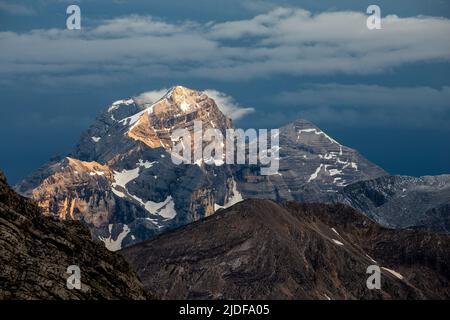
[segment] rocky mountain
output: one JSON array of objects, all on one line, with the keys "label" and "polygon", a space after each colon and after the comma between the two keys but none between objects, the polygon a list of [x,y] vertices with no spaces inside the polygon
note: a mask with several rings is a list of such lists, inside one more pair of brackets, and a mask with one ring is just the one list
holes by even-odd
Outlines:
[{"label": "rocky mountain", "polygon": [[178,86],[173,88],[157,101],[139,103],[132,98],[115,102],[100,115],[92,126],[82,137],[74,152],[66,158],[51,161],[16,186],[17,191],[36,200],[45,213],[64,219],[82,220],[88,225],[94,238],[104,241],[109,250],[117,250],[124,246],[144,240],[165,230],[194,221],[214,213],[216,206],[226,207],[241,199],[230,169],[226,166],[218,167],[198,163],[194,165],[174,165],[169,152],[172,148],[171,133],[177,129],[188,129],[192,134],[194,121],[202,121],[203,129],[216,128],[223,132],[231,126],[231,120],[223,115],[213,100],[203,93]]},{"label": "rocky mountain", "polygon": [[[302,204],[291,202],[281,205],[268,200],[252,199],[239,203],[214,215],[121,251],[124,256],[136,270],[146,287],[154,291],[164,299],[366,299],[450,299],[450,236],[438,235],[416,230],[391,230],[381,227],[354,209],[346,205]],[[368,290],[366,283],[369,274],[365,273],[370,265],[380,266],[381,274],[381,289]]]},{"label": "rocky mountain", "polygon": [[362,211],[370,217],[385,226],[392,228],[412,228],[427,229],[435,232],[444,233],[450,233],[450,175],[444,175],[440,176],[411,177],[405,176],[387,176],[378,178],[373,180],[361,181],[345,187],[336,194],[336,201],[348,204]]},{"label": "rocky mountain", "polygon": [[280,162],[279,174],[268,176],[257,176],[258,169],[244,166],[237,168],[238,187],[244,198],[263,198],[281,201],[295,200],[300,201],[325,201],[333,197],[336,192],[342,187],[358,181],[371,179],[387,175],[385,171],[367,160],[356,151],[339,143],[310,122],[301,119],[280,128],[279,147]]},{"label": "rocky mountain", "polygon": [[[134,272],[121,256],[110,252],[100,243],[93,243],[89,230],[83,224],[77,221],[62,221],[49,217],[44,217],[36,204],[12,191],[7,184],[4,176],[0,171],[0,300],[13,299],[146,299],[148,295]],[[79,266],[81,273],[81,290],[67,288],[67,268],[72,265]]]},{"label": "rocky mountain", "polygon": [[366,160],[355,151],[340,144],[309,122],[300,120],[280,129],[280,169],[278,174],[270,176],[261,176],[258,165],[233,165],[213,166],[200,161],[195,164],[175,165],[171,160],[170,151],[173,145],[171,134],[177,129],[185,129],[194,134],[194,121],[201,121],[204,130],[211,128],[218,129],[225,135],[227,129],[232,128],[232,121],[221,112],[215,101],[202,92],[176,85],[157,101],[134,98],[116,101],[99,115],[95,122],[82,137],[73,153],[62,159],[53,159],[15,187],[18,192],[36,200],[45,213],[63,219],[83,220],[89,227],[94,239],[102,240],[111,251],[142,241],[162,232],[211,215],[218,209],[227,207],[245,198],[266,198],[278,200],[310,201],[327,198],[343,186],[357,181],[375,178],[386,174],[383,170]]}]

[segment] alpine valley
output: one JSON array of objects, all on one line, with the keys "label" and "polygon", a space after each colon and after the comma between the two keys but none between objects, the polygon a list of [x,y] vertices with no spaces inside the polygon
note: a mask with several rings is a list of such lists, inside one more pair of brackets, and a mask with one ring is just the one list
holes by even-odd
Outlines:
[{"label": "alpine valley", "polygon": [[201,121],[204,129],[212,128],[220,130],[224,135],[227,129],[233,128],[232,120],[221,111],[221,106],[205,93],[176,85],[157,101],[144,101],[134,97],[114,102],[104,110],[81,138],[73,152],[65,157],[52,159],[14,187],[17,192],[36,201],[45,215],[65,220],[82,220],[88,227],[94,240],[102,240],[108,249],[114,251],[145,241],[165,232],[207,217],[245,199],[256,198],[270,199],[280,203],[285,201],[343,203],[353,206],[383,225],[392,228],[414,227],[448,233],[450,210],[450,180],[448,176],[419,178],[390,176],[381,168],[367,160],[356,151],[341,144],[311,123],[301,119],[280,128],[279,174],[261,177],[259,165],[227,165],[217,166],[204,163],[174,165],[171,159],[170,151],[173,145],[171,134],[175,129],[186,129],[193,134],[195,121]]}]

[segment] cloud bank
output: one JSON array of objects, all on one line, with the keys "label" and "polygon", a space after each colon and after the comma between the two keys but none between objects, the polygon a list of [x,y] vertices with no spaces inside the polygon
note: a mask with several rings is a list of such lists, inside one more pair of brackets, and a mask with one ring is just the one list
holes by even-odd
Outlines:
[{"label": "cloud bank", "polygon": [[381,73],[406,64],[435,61],[448,61],[450,57],[450,43],[447,38],[450,33],[450,19],[434,17],[415,17],[403,18],[392,15],[382,19],[382,30],[367,30],[366,25],[367,16],[361,12],[342,11],[316,14],[297,8],[276,8],[247,20],[201,23],[193,21],[169,22],[150,16],[133,15],[101,21],[95,25],[83,26],[82,31],[58,29],[33,30],[26,32],[0,32],[0,42],[2,46],[0,53],[0,76],[13,81],[21,77],[38,81],[62,83],[66,79],[83,84],[83,79],[102,77],[99,85],[120,79],[135,77],[167,78],[178,77],[232,81],[282,75],[333,75],[337,74],[360,75]]},{"label": "cloud bank", "polygon": [[164,88],[163,89],[147,91],[140,94],[134,97],[134,99],[137,103],[142,105],[147,104],[153,104],[162,98],[169,90],[170,89]]},{"label": "cloud bank", "polygon": [[209,89],[204,91],[205,95],[206,94],[214,100],[221,111],[225,115],[234,120],[237,120],[255,111],[255,109],[253,108],[242,107],[235,102],[234,98],[216,90]]}]

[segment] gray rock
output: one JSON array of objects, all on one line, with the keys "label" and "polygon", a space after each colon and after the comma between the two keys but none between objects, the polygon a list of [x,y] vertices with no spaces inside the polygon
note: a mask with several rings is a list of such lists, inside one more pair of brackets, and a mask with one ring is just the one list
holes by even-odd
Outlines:
[{"label": "gray rock", "polygon": [[450,233],[450,175],[436,176],[413,177],[403,176],[391,176],[381,177],[373,180],[357,182],[342,189],[336,196],[336,201],[348,204],[364,212],[371,218],[383,225],[392,228],[419,228],[441,233]]},{"label": "gray rock", "polygon": [[279,175],[266,176],[258,176],[259,168],[255,167],[251,168],[245,167],[237,168],[239,177],[238,184],[239,189],[245,198],[266,198],[281,201],[289,200],[306,201],[321,201],[331,198],[342,187],[355,182],[387,175],[385,171],[364,158],[356,151],[340,144],[317,127],[308,121],[301,119],[280,128],[280,164]]}]

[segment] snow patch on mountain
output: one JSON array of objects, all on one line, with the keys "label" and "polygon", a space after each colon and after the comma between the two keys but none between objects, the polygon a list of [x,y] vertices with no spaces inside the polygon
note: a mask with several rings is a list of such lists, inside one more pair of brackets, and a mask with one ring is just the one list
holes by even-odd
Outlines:
[{"label": "snow patch on mountain", "polygon": [[122,232],[119,234],[115,240],[112,237],[112,230],[113,224],[109,224],[109,237],[107,238],[99,236],[99,240],[103,241],[107,249],[111,251],[117,251],[121,249],[122,249],[122,242],[126,236],[127,236],[130,231],[129,227],[125,224],[123,226]]},{"label": "snow patch on mountain", "polygon": [[91,177],[92,176],[97,176],[95,175],[103,176],[105,173],[102,171],[94,171],[89,173]]},{"label": "snow patch on mountain", "polygon": [[159,163],[156,161],[151,162],[147,161],[143,161],[142,159],[139,159],[139,163],[138,161],[137,165],[140,165],[138,166],[143,167],[147,169],[151,168],[155,163]]},{"label": "snow patch on mountain", "polygon": [[112,104],[108,109],[108,110],[106,111],[111,112],[118,109],[121,105],[130,105],[134,103],[134,100],[132,99],[121,99],[123,100],[118,100],[112,103]]},{"label": "snow patch on mountain", "polygon": [[309,178],[307,182],[309,183],[310,182],[314,180],[318,177],[319,172],[320,172],[324,165],[322,164],[320,164],[320,165],[316,170]]},{"label": "snow patch on mountain", "polygon": [[342,171],[338,169],[328,169],[329,165],[325,166],[327,167],[326,169],[331,177],[332,176],[343,174],[342,173]]},{"label": "snow patch on mountain", "polygon": [[367,257],[373,262],[376,264],[378,262],[372,258],[372,257],[367,254],[366,253],[366,257]]},{"label": "snow patch on mountain", "polygon": [[191,105],[185,101],[183,101],[180,105],[180,109],[184,112],[186,112],[190,110],[191,110]]},{"label": "snow patch on mountain", "polygon": [[143,114],[148,113],[152,113],[153,111],[153,106],[150,106],[150,107],[143,110],[129,117],[127,117],[118,121],[124,126],[130,126],[130,130],[133,129],[134,126],[138,121]]},{"label": "snow patch on mountain", "polygon": [[126,194],[114,188],[111,189],[114,194],[121,198],[126,198]]},{"label": "snow patch on mountain", "polygon": [[219,209],[225,209],[231,206],[244,200],[241,193],[237,190],[237,184],[235,180],[233,178],[232,183],[232,191],[231,189],[232,195],[226,202],[223,206],[216,203],[214,205],[214,210],[216,211]]},{"label": "snow patch on mountain", "polygon": [[131,181],[135,179],[139,176],[139,167],[136,168],[131,170],[127,170],[125,169],[120,172],[114,171],[114,183],[112,183],[112,187],[115,188],[119,186],[126,190],[126,185]]},{"label": "snow patch on mountain", "polygon": [[340,236],[340,235],[335,228],[331,228],[331,230],[339,236]]},{"label": "snow patch on mountain", "polygon": [[[127,197],[133,199],[143,206],[150,214],[154,215],[158,215],[165,219],[169,220],[174,218],[177,213],[175,209],[175,205],[172,196],[168,196],[164,201],[160,202],[149,201],[145,201],[137,196],[130,193],[126,187],[128,183],[139,177],[139,171],[142,166],[147,169],[152,167],[158,161],[151,162],[140,159],[138,163],[136,163],[137,167],[131,170],[123,170],[120,172],[114,171],[114,179],[115,181],[112,185],[112,192],[123,199]],[[117,187],[121,187],[123,190],[118,190]]]},{"label": "snow patch on mountain", "polygon": [[401,274],[393,270],[383,267],[381,268],[386,271],[387,271],[396,277],[401,280],[405,279],[404,278]]},{"label": "snow patch on mountain", "polygon": [[177,214],[172,196],[168,196],[165,200],[161,202],[147,201],[145,202],[141,199],[135,195],[131,195],[131,197],[140,203],[150,214],[154,215],[158,215],[165,219],[170,220],[174,218]]},{"label": "snow patch on mountain", "polygon": [[298,135],[297,140],[299,140],[302,133],[313,133],[317,135],[322,135],[332,143],[339,145],[340,145],[338,142],[326,134],[322,131],[318,129],[314,128],[311,128],[307,129],[302,129],[298,131]]}]

